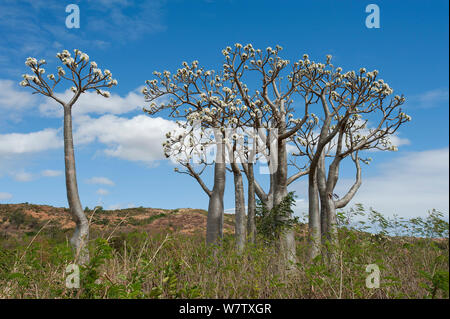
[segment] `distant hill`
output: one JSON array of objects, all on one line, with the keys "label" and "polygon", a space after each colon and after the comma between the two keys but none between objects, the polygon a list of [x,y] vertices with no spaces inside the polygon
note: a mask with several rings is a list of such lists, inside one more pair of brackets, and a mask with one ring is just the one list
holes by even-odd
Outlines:
[{"label": "distant hill", "polygon": [[[91,230],[124,232],[137,231],[145,231],[151,234],[156,233],[170,231],[188,234],[192,234],[199,233],[204,235],[206,232],[206,227],[207,211],[199,209],[183,208],[173,210],[152,208],[136,207],[138,208],[132,208],[113,210],[104,210],[101,208],[85,210],[86,215],[91,222]],[[17,236],[26,233],[39,231],[45,224],[47,228],[57,228],[63,230],[70,230],[74,228],[75,224],[71,219],[68,208],[23,203],[19,204],[0,204],[0,234],[10,236]],[[224,233],[234,233],[234,215],[229,214],[225,214],[224,219]]]}]

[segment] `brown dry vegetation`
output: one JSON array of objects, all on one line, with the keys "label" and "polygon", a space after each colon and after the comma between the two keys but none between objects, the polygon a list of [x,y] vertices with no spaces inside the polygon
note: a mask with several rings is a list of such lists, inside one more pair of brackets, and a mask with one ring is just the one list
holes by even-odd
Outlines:
[{"label": "brown dry vegetation", "polygon": [[[91,222],[91,227],[93,231],[101,231],[106,233],[113,230],[119,233],[139,230],[154,234],[169,231],[185,234],[199,234],[204,235],[206,231],[206,211],[199,209],[184,208],[171,210],[150,208],[137,207],[133,208],[114,210],[104,210],[101,208],[95,210],[84,210]],[[21,204],[0,204],[0,232],[5,236],[19,236],[24,233],[36,231],[43,225],[48,222],[53,227],[63,230],[74,230],[75,224],[71,219],[67,208],[54,207],[45,205],[38,205],[23,203]],[[234,224],[233,215],[225,214],[224,219],[224,234],[231,234],[234,230]]]}]

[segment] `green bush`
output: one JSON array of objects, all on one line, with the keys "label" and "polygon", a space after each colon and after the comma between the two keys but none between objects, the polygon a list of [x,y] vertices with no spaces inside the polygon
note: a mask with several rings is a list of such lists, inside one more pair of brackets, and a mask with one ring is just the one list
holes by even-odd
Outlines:
[{"label": "green bush", "polygon": [[268,209],[261,201],[257,201],[256,213],[256,219],[255,217],[257,233],[262,240],[267,243],[273,243],[281,234],[284,231],[295,226],[298,222],[298,217],[293,217],[293,210],[292,208],[295,204],[295,197],[293,192],[291,192],[286,195],[279,204],[274,206],[272,209]]}]

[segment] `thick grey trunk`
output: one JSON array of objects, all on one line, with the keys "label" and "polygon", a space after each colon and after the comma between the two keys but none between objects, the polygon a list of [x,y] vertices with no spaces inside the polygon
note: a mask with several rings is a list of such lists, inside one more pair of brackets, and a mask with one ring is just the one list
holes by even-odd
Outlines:
[{"label": "thick grey trunk", "polygon": [[83,264],[89,262],[89,253],[87,247],[89,236],[89,226],[88,221],[83,211],[79,197],[77,184],[75,162],[74,148],[72,132],[72,121],[71,106],[64,106],[64,143],[65,165],[65,172],[67,196],[71,216],[76,225],[74,233],[70,240],[70,242],[75,252],[77,258],[76,262]]},{"label": "thick grey trunk", "polygon": [[332,196],[332,193],[326,193],[327,197],[325,205],[327,207],[325,208],[327,215],[327,230],[326,239],[329,245],[328,254],[329,261],[332,266],[336,265],[337,259],[338,239],[337,234],[336,211],[335,203]]},{"label": "thick grey trunk", "polygon": [[308,187],[309,214],[308,220],[309,236],[310,247],[309,248],[309,255],[310,259],[314,259],[316,257],[320,254],[321,234],[321,224],[319,207],[318,190],[317,177],[317,173],[313,174],[310,172],[309,176]]},{"label": "thick grey trunk", "polygon": [[255,218],[256,206],[255,189],[254,174],[254,170],[253,163],[248,162],[248,172],[247,176],[248,180],[248,202],[247,223],[247,227],[248,241],[251,243],[255,243],[256,235],[256,227]]},{"label": "thick grey trunk", "polygon": [[328,206],[325,204],[326,200],[326,189],[327,185],[326,181],[325,160],[324,152],[323,151],[318,162],[317,169],[316,174],[317,172],[317,179],[318,195],[320,199],[320,231],[322,240],[322,244],[324,244],[326,240],[326,235],[328,231],[328,225],[327,227],[328,219],[327,220],[328,213],[326,207]]},{"label": "thick grey trunk", "polygon": [[329,247],[328,251],[328,255],[329,261],[331,265],[336,265],[336,260],[338,245],[337,230],[337,226],[336,207],[335,202],[333,198],[334,190],[338,180],[339,176],[339,165],[342,158],[336,155],[334,159],[329,168],[328,173],[328,177],[326,183],[325,192],[322,191],[321,198],[323,198],[324,213],[326,214],[326,230],[325,237]]},{"label": "thick grey trunk", "polygon": [[213,244],[218,243],[223,236],[223,220],[224,206],[223,201],[225,186],[226,167],[225,160],[225,145],[222,140],[222,136],[219,132],[216,136],[217,149],[214,170],[214,185],[209,200],[206,235],[206,244]]},{"label": "thick grey trunk", "polygon": [[235,228],[236,248],[239,253],[243,251],[245,247],[246,234],[245,219],[245,202],[243,180],[242,175],[240,171],[237,163],[231,163],[234,178],[235,198]]},{"label": "thick grey trunk", "polygon": [[338,180],[339,172],[339,165],[342,158],[335,158],[335,159],[330,166],[327,183],[325,191],[321,191],[321,197],[326,215],[326,225],[327,229],[326,238],[330,245],[328,253],[330,264],[335,265],[337,261],[337,251],[339,247],[336,209],[345,207],[354,196],[361,185],[361,169],[357,152],[353,157],[352,157],[356,167],[356,171],[355,182],[344,197],[338,200],[334,200],[333,195]]},{"label": "thick grey trunk", "polygon": [[[287,161],[286,142],[287,141],[283,140],[279,142],[278,147],[277,170],[274,175],[273,200],[273,205],[275,206],[281,203],[282,199],[287,196]],[[279,243],[280,249],[285,259],[288,270],[294,270],[296,266],[297,260],[296,254],[295,231],[293,228],[288,228],[290,229],[285,230],[280,237]],[[283,134],[285,131],[281,130],[280,134]],[[288,216],[287,219],[292,217]]]}]

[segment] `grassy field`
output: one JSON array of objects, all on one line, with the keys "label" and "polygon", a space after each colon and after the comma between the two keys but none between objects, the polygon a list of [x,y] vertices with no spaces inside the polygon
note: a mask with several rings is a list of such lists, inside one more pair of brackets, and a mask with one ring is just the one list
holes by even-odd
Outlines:
[{"label": "grassy field", "polygon": [[[293,273],[284,272],[280,267],[276,245],[266,241],[261,233],[257,245],[249,245],[241,255],[236,254],[232,234],[226,234],[220,247],[206,247],[203,232],[186,234],[172,229],[153,233],[134,227],[124,231],[113,225],[108,228],[93,228],[90,241],[91,260],[88,265],[81,267],[81,281],[79,289],[66,288],[66,267],[73,262],[74,257],[68,241],[73,230],[54,227],[13,215],[4,215],[2,223],[9,223],[19,231],[10,233],[4,231],[0,233],[0,298],[448,298],[449,255],[448,224],[437,217],[407,222],[388,220],[391,234],[399,226],[403,235],[389,237],[381,215],[370,224],[381,226],[376,235],[364,231],[363,222],[355,223],[349,220],[355,216],[355,211],[340,214],[340,244],[337,248],[338,263],[330,266],[323,257],[308,262],[307,254],[306,225],[301,223],[296,224],[298,262]],[[380,271],[380,288],[366,288],[366,279],[369,274],[366,270],[368,264],[376,264]],[[142,220],[142,224],[153,223],[168,216],[159,213]],[[443,226],[445,238],[426,238],[427,234],[442,233]],[[423,237],[405,235],[409,231],[413,233],[421,233]],[[131,221],[132,227],[141,224],[135,220]]]}]

